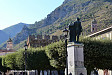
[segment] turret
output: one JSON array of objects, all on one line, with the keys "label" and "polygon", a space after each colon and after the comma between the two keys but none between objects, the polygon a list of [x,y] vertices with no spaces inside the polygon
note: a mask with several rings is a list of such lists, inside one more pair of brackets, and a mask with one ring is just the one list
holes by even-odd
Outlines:
[{"label": "turret", "polygon": [[97,21],[94,19],[91,24],[91,32],[93,33],[97,32]]},{"label": "turret", "polygon": [[9,38],[9,41],[8,39],[6,49],[9,50],[13,50],[13,42],[11,38]]}]

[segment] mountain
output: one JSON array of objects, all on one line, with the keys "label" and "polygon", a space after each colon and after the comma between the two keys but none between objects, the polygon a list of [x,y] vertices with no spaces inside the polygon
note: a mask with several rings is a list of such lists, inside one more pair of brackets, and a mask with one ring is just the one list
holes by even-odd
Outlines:
[{"label": "mountain", "polygon": [[7,41],[9,37],[13,38],[17,33],[21,32],[21,31],[24,26],[24,25],[29,26],[29,24],[22,23],[18,23],[18,24],[13,25],[9,27],[2,30],[0,30],[0,36],[1,36],[0,40],[0,44],[1,44],[6,41]]},{"label": "mountain", "polygon": [[0,44],[6,41],[9,37],[7,33],[6,33],[1,30],[0,31]]},{"label": "mountain", "polygon": [[31,30],[25,25],[24,26],[21,31],[21,32],[16,35],[13,39],[13,43],[15,44],[20,43],[20,40],[26,40],[27,37],[29,37],[27,36],[31,34]]},{"label": "mountain", "polygon": [[18,23],[18,24],[13,25],[7,28],[6,28],[2,30],[10,36],[10,37],[14,37],[15,35],[21,31],[24,25],[29,26],[29,24],[22,23]]},{"label": "mountain", "polygon": [[90,34],[91,21],[94,19],[96,19],[98,24],[98,30],[100,30],[112,25],[112,0],[65,0],[62,5],[57,8],[49,14],[48,14],[46,18],[38,22],[33,23],[35,24],[30,25],[30,28],[36,28],[37,30],[36,34],[40,34],[40,32],[44,32],[44,34],[51,34],[57,32],[57,30],[61,30],[65,27],[71,22],[74,22],[78,16],[79,17],[80,17],[82,22],[83,32],[86,35]]},{"label": "mountain", "polygon": [[[62,5],[58,7],[53,11],[49,14],[48,14],[46,18],[42,20],[37,22],[37,20],[34,24],[30,24],[28,28],[28,31],[26,32],[25,33],[23,29],[20,33],[18,33],[14,39],[18,39],[17,38],[21,37],[21,39],[15,40],[14,41],[16,46],[16,44],[18,44],[28,38],[26,36],[33,34],[35,35],[42,34],[42,35],[47,34],[51,35],[54,34],[58,35],[62,35],[62,30],[66,27],[67,27],[69,23],[76,21],[77,16],[78,17],[81,18],[82,25],[83,29],[83,33],[85,36],[92,33],[90,31],[91,24],[91,21],[95,18],[98,24],[98,28],[96,29],[100,30],[103,29],[112,25],[112,0],[65,0]],[[25,34],[25,38],[24,36]],[[19,42],[16,42],[17,41]]]}]

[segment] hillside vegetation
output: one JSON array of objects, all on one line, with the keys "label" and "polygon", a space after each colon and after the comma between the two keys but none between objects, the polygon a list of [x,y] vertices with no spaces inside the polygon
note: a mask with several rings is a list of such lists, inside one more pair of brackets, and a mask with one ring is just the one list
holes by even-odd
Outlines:
[{"label": "hillside vegetation", "polygon": [[[90,34],[91,21],[94,19],[96,19],[98,23],[98,28],[96,29],[100,30],[103,29],[112,25],[112,1],[110,0],[65,0],[62,5],[58,7],[53,11],[49,14],[48,14],[46,18],[38,22],[36,21],[35,23],[30,25],[28,30],[26,31],[29,33],[24,32],[24,30],[17,34],[15,38],[14,39],[15,44],[19,44],[22,41],[28,38],[23,36],[25,35],[24,34],[28,35],[27,36],[31,34],[37,35],[40,34],[45,35],[43,34],[48,34],[52,35],[53,34],[57,35],[58,33],[58,35],[62,35],[62,30],[66,27],[67,27],[70,22],[72,22],[76,21],[77,16],[78,17],[82,18],[81,19],[83,30],[83,35],[85,36],[89,34]],[[17,40],[18,38],[22,38],[18,40],[18,42],[15,41],[15,39]],[[60,31],[60,34],[59,33]]]}]

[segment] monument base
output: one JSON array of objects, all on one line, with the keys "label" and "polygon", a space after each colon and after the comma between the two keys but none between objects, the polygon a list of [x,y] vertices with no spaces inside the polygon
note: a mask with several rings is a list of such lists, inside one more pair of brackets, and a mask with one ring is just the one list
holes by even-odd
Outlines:
[{"label": "monument base", "polygon": [[84,60],[83,47],[84,45],[83,44],[79,44],[72,42],[70,42],[67,47],[68,57],[68,74],[73,75],[87,75],[87,71],[85,67],[84,66]]},{"label": "monument base", "polygon": [[75,75],[87,75],[87,71],[86,68],[75,68]]}]

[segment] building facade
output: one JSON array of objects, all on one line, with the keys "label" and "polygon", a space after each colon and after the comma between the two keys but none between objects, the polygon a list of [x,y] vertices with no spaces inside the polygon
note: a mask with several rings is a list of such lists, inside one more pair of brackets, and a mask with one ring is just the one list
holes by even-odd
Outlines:
[{"label": "building facade", "polygon": [[109,27],[100,31],[99,31],[87,36],[88,37],[90,37],[94,39],[107,39],[112,40],[112,26],[110,27]]},{"label": "building facade", "polygon": [[16,52],[15,50],[0,50],[0,56],[4,56],[4,55]]},{"label": "building facade", "polygon": [[33,35],[29,35],[28,39],[27,40],[28,48],[32,47],[36,48],[37,47],[41,47],[42,45],[42,47],[52,43],[55,42],[59,41],[60,40],[64,39],[64,36],[57,36],[51,35],[53,36],[47,35],[42,35],[44,36],[40,35],[35,36]]},{"label": "building facade", "polygon": [[13,50],[13,42],[11,38],[9,38],[9,41],[8,39],[6,49],[9,50]]},{"label": "building facade", "polygon": [[2,50],[1,48],[0,51],[0,56],[4,56],[4,55],[16,52],[17,51],[13,50],[13,42],[11,38],[9,38],[7,42],[6,49]]},{"label": "building facade", "polygon": [[95,18],[91,23],[91,32],[93,33],[97,32],[97,22]]}]

